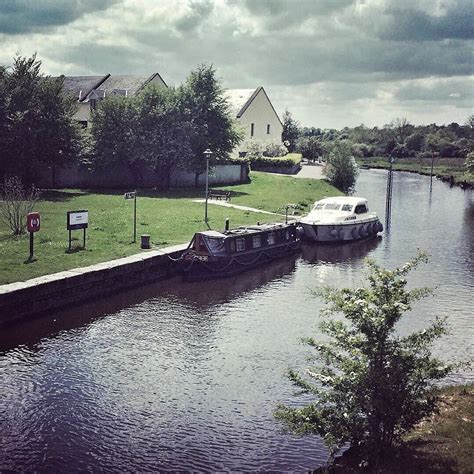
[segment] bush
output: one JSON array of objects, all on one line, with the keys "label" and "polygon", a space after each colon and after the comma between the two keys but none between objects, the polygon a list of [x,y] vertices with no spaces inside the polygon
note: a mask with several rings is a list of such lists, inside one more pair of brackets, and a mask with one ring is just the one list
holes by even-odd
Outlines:
[{"label": "bush", "polygon": [[297,153],[291,153],[282,157],[274,158],[267,157],[263,156],[258,156],[250,157],[251,168],[255,170],[259,170],[271,168],[291,168],[298,165],[302,160],[301,154]]},{"label": "bush", "polygon": [[2,201],[0,204],[0,214],[7,222],[13,235],[19,235],[25,232],[26,228],[26,217],[28,213],[32,212],[34,205],[38,201],[40,193],[33,185],[29,190],[25,190],[21,181],[18,177],[12,177],[5,180],[1,189]]},{"label": "bush", "polygon": [[263,156],[268,157],[282,157],[288,154],[288,150],[287,147],[280,143],[275,142],[271,142],[264,145]]},{"label": "bush", "polygon": [[337,141],[333,146],[332,150],[328,156],[324,170],[325,175],[330,183],[345,193],[351,192],[355,184],[358,174],[358,169],[354,159],[351,154],[351,149],[349,143],[346,141]]},{"label": "bush", "polygon": [[431,356],[430,347],[433,341],[446,332],[445,321],[437,319],[427,329],[402,337],[394,329],[404,313],[411,310],[412,303],[429,294],[430,290],[424,288],[407,290],[405,276],[422,261],[428,261],[423,253],[402,267],[392,271],[380,267],[369,260],[369,288],[341,289],[326,288],[320,292],[329,306],[325,314],[342,313],[345,320],[329,318],[321,324],[322,332],[330,337],[330,341],[322,343],[310,337],[304,341],[317,352],[315,359],[321,364],[307,370],[305,377],[290,369],[288,378],[305,393],[315,396],[314,402],[300,408],[292,408],[282,405],[276,410],[276,416],[292,430],[302,434],[317,434],[323,437],[328,446],[334,450],[349,442],[363,460],[374,462],[418,422],[435,411],[437,403],[432,391],[432,382],[446,376],[452,369]]}]

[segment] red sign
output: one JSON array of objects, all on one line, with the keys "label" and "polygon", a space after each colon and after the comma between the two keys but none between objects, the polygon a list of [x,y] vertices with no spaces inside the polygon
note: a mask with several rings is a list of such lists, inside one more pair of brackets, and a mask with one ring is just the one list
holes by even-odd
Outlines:
[{"label": "red sign", "polygon": [[29,232],[36,232],[40,230],[40,214],[37,212],[34,212],[27,214],[27,228]]}]

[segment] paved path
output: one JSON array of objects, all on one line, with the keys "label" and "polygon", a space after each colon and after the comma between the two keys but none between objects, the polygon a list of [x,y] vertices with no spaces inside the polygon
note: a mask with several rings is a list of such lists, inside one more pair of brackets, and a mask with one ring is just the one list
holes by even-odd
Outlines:
[{"label": "paved path", "polygon": [[323,165],[303,165],[300,171],[294,177],[301,178],[322,179],[326,178],[325,177],[322,172],[323,168]]},{"label": "paved path", "polygon": [[[256,212],[259,213],[275,215],[280,216],[284,216],[284,214],[280,214],[262,210],[245,206],[238,205],[232,204],[228,202],[220,200],[208,200],[208,204],[218,205],[221,206],[225,207],[229,207],[246,211]],[[204,203],[206,199],[196,199],[192,202]]]}]

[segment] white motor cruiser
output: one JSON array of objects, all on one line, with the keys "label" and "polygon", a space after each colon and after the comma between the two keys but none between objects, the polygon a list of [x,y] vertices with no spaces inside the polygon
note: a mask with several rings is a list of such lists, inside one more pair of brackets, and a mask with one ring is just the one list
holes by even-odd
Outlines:
[{"label": "white motor cruiser", "polygon": [[301,219],[299,223],[304,232],[304,237],[309,240],[320,242],[329,242],[352,241],[376,235],[384,229],[375,212],[369,212],[367,200],[360,197],[339,196],[326,198],[316,202],[309,214]]}]

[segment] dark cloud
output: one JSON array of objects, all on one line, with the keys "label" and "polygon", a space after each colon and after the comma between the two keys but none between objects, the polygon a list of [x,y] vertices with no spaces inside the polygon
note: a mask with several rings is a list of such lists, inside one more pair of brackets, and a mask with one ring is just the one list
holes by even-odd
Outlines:
[{"label": "dark cloud", "polygon": [[381,39],[386,39],[400,41],[414,40],[415,41],[453,39],[474,39],[473,6],[472,0],[460,0],[448,7],[444,13],[435,15],[412,8],[389,7],[385,12],[390,18],[389,22],[380,33]]},{"label": "dark cloud", "polygon": [[11,34],[21,34],[38,31],[47,30],[57,26],[68,24],[85,14],[104,10],[120,0],[1,0],[0,11],[0,33]]}]

